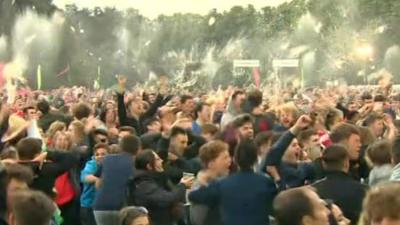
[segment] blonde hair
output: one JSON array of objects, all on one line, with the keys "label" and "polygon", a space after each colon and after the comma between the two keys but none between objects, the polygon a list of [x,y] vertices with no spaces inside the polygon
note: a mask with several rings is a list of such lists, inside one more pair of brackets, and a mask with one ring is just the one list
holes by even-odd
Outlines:
[{"label": "blonde hair", "polygon": [[46,137],[50,139],[52,139],[57,132],[60,131],[66,130],[66,124],[64,122],[58,121],[56,121],[52,123],[49,128],[47,132],[46,133]]},{"label": "blonde hair", "polygon": [[366,225],[370,225],[375,222],[381,222],[383,219],[388,218],[396,220],[400,219],[400,213],[399,215],[400,207],[400,182],[389,182],[372,187],[367,194],[364,200],[363,205],[363,211],[361,215],[360,224]]},{"label": "blonde hair", "polygon": [[[78,141],[84,140],[83,139],[85,135],[85,126],[83,122],[76,120],[74,121],[69,125],[73,127],[73,131],[75,135],[73,138],[78,139],[79,139]],[[77,141],[76,139],[75,141]]]},{"label": "blonde hair", "polygon": [[65,132],[58,131],[54,136],[54,144],[53,144],[55,148],[56,142],[56,141],[60,136],[67,137],[65,138],[69,141],[68,142],[67,150],[70,150],[72,148],[73,142],[71,135],[69,133]]}]

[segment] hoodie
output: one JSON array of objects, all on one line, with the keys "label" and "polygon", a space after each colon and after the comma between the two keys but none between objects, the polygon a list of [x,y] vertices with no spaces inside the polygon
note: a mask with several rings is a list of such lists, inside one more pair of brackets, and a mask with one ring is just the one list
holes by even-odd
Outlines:
[{"label": "hoodie", "polygon": [[168,180],[164,174],[150,171],[137,170],[134,179],[135,189],[134,197],[136,205],[145,207],[149,211],[149,215],[153,224],[156,225],[172,225],[180,218],[183,209],[182,204],[185,200],[186,189],[184,185],[180,183],[174,189],[170,189],[168,185]]}]

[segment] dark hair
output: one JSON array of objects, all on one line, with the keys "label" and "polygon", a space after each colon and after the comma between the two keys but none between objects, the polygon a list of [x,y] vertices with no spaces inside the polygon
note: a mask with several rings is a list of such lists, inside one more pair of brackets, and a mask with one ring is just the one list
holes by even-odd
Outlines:
[{"label": "dark hair", "polygon": [[160,122],[160,120],[156,117],[152,117],[148,119],[143,122],[145,128],[146,127],[152,125],[153,123]]},{"label": "dark hair", "polygon": [[146,209],[143,207],[130,206],[122,209],[119,214],[119,225],[131,225],[135,219],[142,217],[148,217],[148,213]]},{"label": "dark hair", "polygon": [[354,119],[354,118],[359,115],[361,114],[357,111],[348,111],[345,115],[346,120],[350,121]]},{"label": "dark hair", "polygon": [[19,157],[22,160],[33,160],[36,155],[40,154],[42,145],[41,140],[33,138],[24,138],[20,140],[17,145],[17,149]]},{"label": "dark hair", "polygon": [[333,129],[330,135],[330,138],[333,143],[339,143],[345,140],[346,140],[353,134],[360,136],[360,132],[358,128],[354,125],[347,123],[342,123]]},{"label": "dark hair", "polygon": [[27,114],[29,110],[33,110],[31,109],[35,110],[36,108],[33,106],[28,106],[23,109],[24,114]]},{"label": "dark hair", "polygon": [[343,112],[336,108],[329,108],[327,114],[326,113],[325,123],[325,127],[329,130],[331,130],[333,125],[335,125],[334,123],[337,117],[342,116],[343,119]]},{"label": "dark hair", "polygon": [[133,127],[129,126],[122,126],[119,128],[119,132],[128,132],[132,135],[136,135],[136,131]]},{"label": "dark hair", "polygon": [[361,98],[363,101],[368,100],[374,99],[373,98],[373,97],[370,93],[366,92],[364,92],[361,97]]},{"label": "dark hair", "polygon": [[7,179],[7,173],[5,167],[3,163],[0,163],[0,218],[4,218],[7,210]]},{"label": "dark hair", "polygon": [[195,119],[199,118],[198,117],[198,113],[199,113],[203,110],[204,106],[210,106],[209,104],[200,102],[198,103],[197,103],[194,110],[195,114]]},{"label": "dark hair", "polygon": [[344,170],[345,161],[350,159],[349,158],[348,153],[345,147],[341,145],[337,144],[334,144],[325,149],[322,156],[323,163],[326,170],[335,171],[339,170],[340,171]]},{"label": "dark hair", "polygon": [[97,135],[99,135],[108,136],[108,135],[107,131],[103,129],[98,128],[92,131],[93,138],[94,137]]},{"label": "dark hair", "polygon": [[261,147],[262,145],[270,143],[272,138],[274,134],[274,132],[270,131],[265,131],[257,134],[254,140],[254,142],[257,147]]},{"label": "dark hair", "polygon": [[234,100],[238,95],[242,95],[246,93],[242,90],[235,90],[232,95],[232,100]]},{"label": "dark hair", "polygon": [[278,225],[306,225],[301,223],[304,216],[312,216],[314,215],[312,202],[306,192],[308,190],[312,190],[304,187],[302,188],[296,188],[281,192],[275,199],[273,203],[273,208],[275,216],[276,221]]},{"label": "dark hair", "polygon": [[136,155],[138,151],[141,146],[141,142],[139,138],[137,136],[131,135],[127,135],[122,138],[119,144],[121,151],[124,152],[128,153],[132,155]]},{"label": "dark hair", "polygon": [[95,145],[93,149],[93,153],[95,154],[96,153],[98,149],[106,149],[107,152],[110,152],[110,146],[107,144],[103,143],[99,143]]},{"label": "dark hair", "polygon": [[211,141],[205,144],[200,148],[199,153],[199,157],[204,167],[207,167],[209,163],[217,158],[221,153],[225,151],[229,151],[229,146],[225,142],[218,140],[214,141]]},{"label": "dark hair", "polygon": [[400,163],[400,137],[397,137],[394,142],[393,144],[392,151],[392,159],[395,164],[396,164]]},{"label": "dark hair", "polygon": [[382,94],[379,94],[374,97],[374,102],[385,102],[386,99],[385,98]]},{"label": "dark hair", "polygon": [[25,190],[14,192],[10,197],[10,205],[9,209],[15,217],[15,219],[19,225],[43,225],[49,223],[56,209],[54,204],[52,200],[43,193],[38,191]]},{"label": "dark hair", "polygon": [[187,100],[189,100],[193,99],[193,97],[189,95],[182,95],[180,98],[180,102],[181,104],[185,104]]},{"label": "dark hair", "polygon": [[74,106],[72,111],[73,117],[74,117],[79,120],[83,119],[84,118],[88,118],[90,115],[92,111],[89,105],[88,105],[84,103],[79,103]]},{"label": "dark hair", "polygon": [[42,100],[38,102],[37,105],[38,110],[43,114],[47,114],[50,110],[50,106],[48,102],[44,100]]},{"label": "dark hair", "polygon": [[248,139],[241,141],[238,145],[235,150],[235,156],[234,154],[235,161],[238,165],[239,166],[241,171],[245,171],[252,170],[252,169],[254,165],[257,161],[257,156],[258,151],[257,147],[252,140]]},{"label": "dark hair", "polygon": [[151,165],[151,167],[154,167],[155,161],[156,159],[154,155],[154,151],[150,149],[148,149],[141,151],[136,157],[135,161],[135,165],[136,169],[141,170],[148,170],[147,165]]},{"label": "dark hair", "polygon": [[34,175],[32,171],[32,170],[27,167],[17,164],[8,164],[5,166],[7,173],[7,179],[9,183],[12,179],[16,179],[16,180],[25,182],[29,185],[33,181]]},{"label": "dark hair", "polygon": [[178,135],[188,135],[188,134],[186,130],[180,127],[174,127],[171,129],[170,136],[171,138],[176,137]]},{"label": "dark hair", "polygon": [[253,123],[252,117],[248,114],[242,114],[244,115],[240,115],[235,118],[232,122],[232,124],[234,128],[238,128],[242,126],[247,123]]}]

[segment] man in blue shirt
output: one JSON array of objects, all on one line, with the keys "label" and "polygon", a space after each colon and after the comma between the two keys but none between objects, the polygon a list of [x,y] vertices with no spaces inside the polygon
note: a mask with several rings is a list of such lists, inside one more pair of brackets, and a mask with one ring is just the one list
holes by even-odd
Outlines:
[{"label": "man in blue shirt", "polygon": [[242,141],[238,146],[236,150],[235,159],[239,167],[240,171],[224,179],[214,182],[207,186],[204,186],[194,191],[189,194],[189,200],[194,203],[207,205],[211,207],[219,206],[221,209],[221,213],[223,224],[236,225],[264,225],[269,224],[269,220],[268,215],[271,215],[272,202],[277,192],[274,182],[269,178],[263,175],[258,174],[253,171],[253,167],[257,161],[257,148],[251,139]]},{"label": "man in blue shirt", "polygon": [[141,146],[139,137],[128,135],[123,137],[120,143],[121,153],[108,155],[104,159],[102,165],[101,177],[99,183],[99,187],[93,207],[97,225],[113,225],[118,224],[118,212],[123,206],[126,199],[126,194],[128,182],[131,177],[133,177],[134,163],[134,158]]},{"label": "man in blue shirt", "polygon": [[85,168],[82,170],[80,179],[83,184],[83,191],[81,195],[81,210],[82,224],[85,225],[96,225],[96,224],[92,208],[96,193],[96,188],[95,186],[96,182],[99,182],[99,177],[95,176],[98,170],[100,164],[105,156],[109,151],[109,145],[101,143],[94,146],[94,155],[92,159],[86,163]]}]

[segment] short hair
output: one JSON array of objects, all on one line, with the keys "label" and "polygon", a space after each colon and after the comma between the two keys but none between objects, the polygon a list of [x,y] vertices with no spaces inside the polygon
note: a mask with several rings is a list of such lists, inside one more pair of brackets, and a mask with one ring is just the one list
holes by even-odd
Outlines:
[{"label": "short hair", "polygon": [[79,120],[82,120],[84,118],[88,118],[92,112],[92,111],[89,105],[85,103],[79,103],[75,105],[74,106],[72,110],[73,117],[74,117]]},{"label": "short hair", "polygon": [[109,146],[109,150],[108,153],[111,154],[116,154],[120,152],[121,152],[120,149],[120,148],[118,144],[113,144]]},{"label": "short hair", "polygon": [[386,164],[390,164],[391,162],[391,158],[392,146],[390,142],[386,140],[379,140],[368,147],[367,151],[367,155],[373,164],[379,166]]},{"label": "short hair", "polygon": [[41,140],[33,138],[29,138],[28,136],[28,138],[24,138],[19,141],[17,145],[17,149],[19,157],[22,160],[32,160],[37,155],[41,152],[42,145]]},{"label": "short hair", "polygon": [[216,125],[207,123],[208,124],[203,124],[201,127],[201,133],[204,134],[211,134],[212,136],[216,135],[219,131],[218,127]]},{"label": "short hair", "polygon": [[109,137],[108,136],[108,134],[106,130],[104,129],[98,128],[92,131],[93,138],[94,137],[97,135],[101,135]]},{"label": "short hair", "polygon": [[318,135],[318,133],[316,129],[310,128],[302,131],[301,131],[297,137],[298,140],[300,145],[304,145],[302,144],[307,141],[309,139],[314,135]]},{"label": "short hair", "polygon": [[147,165],[151,165],[153,167],[155,163],[155,160],[154,151],[150,149],[148,149],[141,151],[136,157],[135,161],[135,165],[136,169],[141,170],[148,170]]},{"label": "short hair", "polygon": [[133,127],[129,126],[122,126],[119,128],[119,132],[128,132],[132,135],[136,135],[136,131]]},{"label": "short hair", "polygon": [[147,129],[147,126],[149,126],[157,122],[161,122],[160,121],[157,117],[152,117],[148,119],[143,122],[144,125]]},{"label": "short hair", "polygon": [[334,171],[341,170],[343,169],[345,164],[344,164],[346,160],[349,160],[348,152],[344,146],[338,144],[334,144],[325,149],[322,155],[322,159],[324,166],[326,170]]},{"label": "short hair", "polygon": [[144,217],[148,217],[148,213],[146,209],[143,207],[130,206],[122,209],[119,214],[119,225],[129,225],[133,224],[133,220],[134,222],[137,218]]},{"label": "short hair", "polygon": [[252,140],[248,139],[245,139],[238,144],[235,150],[235,154],[234,157],[235,161],[238,165],[239,166],[241,171],[245,171],[252,170],[253,166],[257,161],[258,154],[257,156],[258,151],[257,147]]},{"label": "short hair", "polygon": [[238,128],[246,124],[247,123],[251,123],[252,125],[253,121],[253,120],[250,114],[242,114],[244,115],[240,115],[236,117],[235,118],[232,122],[232,124],[234,128]]},{"label": "short hair", "polygon": [[187,101],[193,99],[193,96],[187,95],[182,95],[180,98],[180,102],[181,104],[185,104],[186,102]]},{"label": "short hair", "polygon": [[360,136],[360,132],[358,128],[354,125],[347,123],[342,123],[334,128],[331,133],[330,136],[331,141],[334,143],[339,143],[345,140],[346,140],[353,134]]},{"label": "short hair", "polygon": [[45,100],[42,100],[37,103],[37,108],[42,114],[46,114],[50,111],[50,107],[49,103]]},{"label": "short hair", "polygon": [[369,100],[373,99],[373,96],[368,92],[364,92],[361,97],[361,100],[366,101],[364,100]]},{"label": "short hair", "polygon": [[211,141],[205,144],[200,148],[199,153],[199,157],[204,167],[207,167],[209,163],[218,158],[221,153],[225,151],[229,151],[229,146],[225,142],[218,140],[214,140],[216,141]]},{"label": "short hair", "polygon": [[255,145],[259,148],[260,147],[265,144],[267,144],[271,142],[272,138],[274,133],[271,131],[265,131],[257,134],[254,140]]},{"label": "short hair", "polygon": [[198,103],[197,103],[194,110],[195,114],[195,118],[197,119],[198,117],[198,113],[200,113],[203,109],[205,106],[210,106],[209,104],[200,102]]},{"label": "short hair", "polygon": [[371,224],[374,222],[380,222],[386,218],[394,220],[400,219],[400,213],[399,215],[400,207],[400,182],[387,182],[375,186],[370,189],[367,194],[364,200],[363,205],[363,209],[362,216],[361,220],[362,224]]},{"label": "short hair", "polygon": [[301,188],[296,188],[281,192],[275,199],[273,203],[274,216],[278,225],[301,225],[303,217],[308,215],[309,217],[314,215],[312,202],[306,192],[308,190],[313,190],[309,188],[303,187]]},{"label": "short hair", "polygon": [[180,127],[176,127],[176,126],[172,128],[170,133],[170,137],[172,138],[177,136],[180,135],[188,135],[187,131],[184,129]]},{"label": "short hair", "polygon": [[241,90],[235,90],[232,95],[232,100],[234,100],[237,96],[242,95],[246,94],[245,93],[245,91]]},{"label": "short hair", "polygon": [[132,155],[136,155],[141,145],[140,139],[136,136],[132,135],[127,135],[122,138],[119,145],[122,152],[124,152],[128,153]]},{"label": "short hair", "polygon": [[393,144],[392,151],[392,161],[396,164],[400,163],[400,137],[397,137],[394,142]]},{"label": "short hair", "polygon": [[5,167],[5,168],[7,172],[7,179],[9,183],[12,179],[17,179],[15,180],[26,182],[28,185],[32,183],[34,176],[32,170],[25,166],[17,164],[7,164]]},{"label": "short hair", "polygon": [[364,127],[365,126],[369,126],[371,125],[378,120],[383,120],[384,118],[383,116],[379,115],[376,113],[372,113],[370,114],[369,114],[363,122]]},{"label": "short hair", "polygon": [[56,209],[54,204],[52,200],[43,193],[38,191],[23,190],[25,191],[18,191],[12,194],[11,195],[9,201],[9,208],[12,214],[14,214],[17,224],[22,225],[40,225],[49,224],[54,213]]},{"label": "short hair", "polygon": [[93,149],[93,153],[95,154],[96,153],[98,149],[104,149],[108,152],[106,153],[110,152],[110,146],[107,144],[103,143],[99,143],[95,145]]},{"label": "short hair", "polygon": [[37,109],[33,106],[28,106],[24,108],[23,111],[25,114],[29,112],[27,111],[32,109],[34,110]]},{"label": "short hair", "polygon": [[384,98],[386,97],[381,94],[377,94],[374,98],[374,102],[385,102],[386,99]]}]

